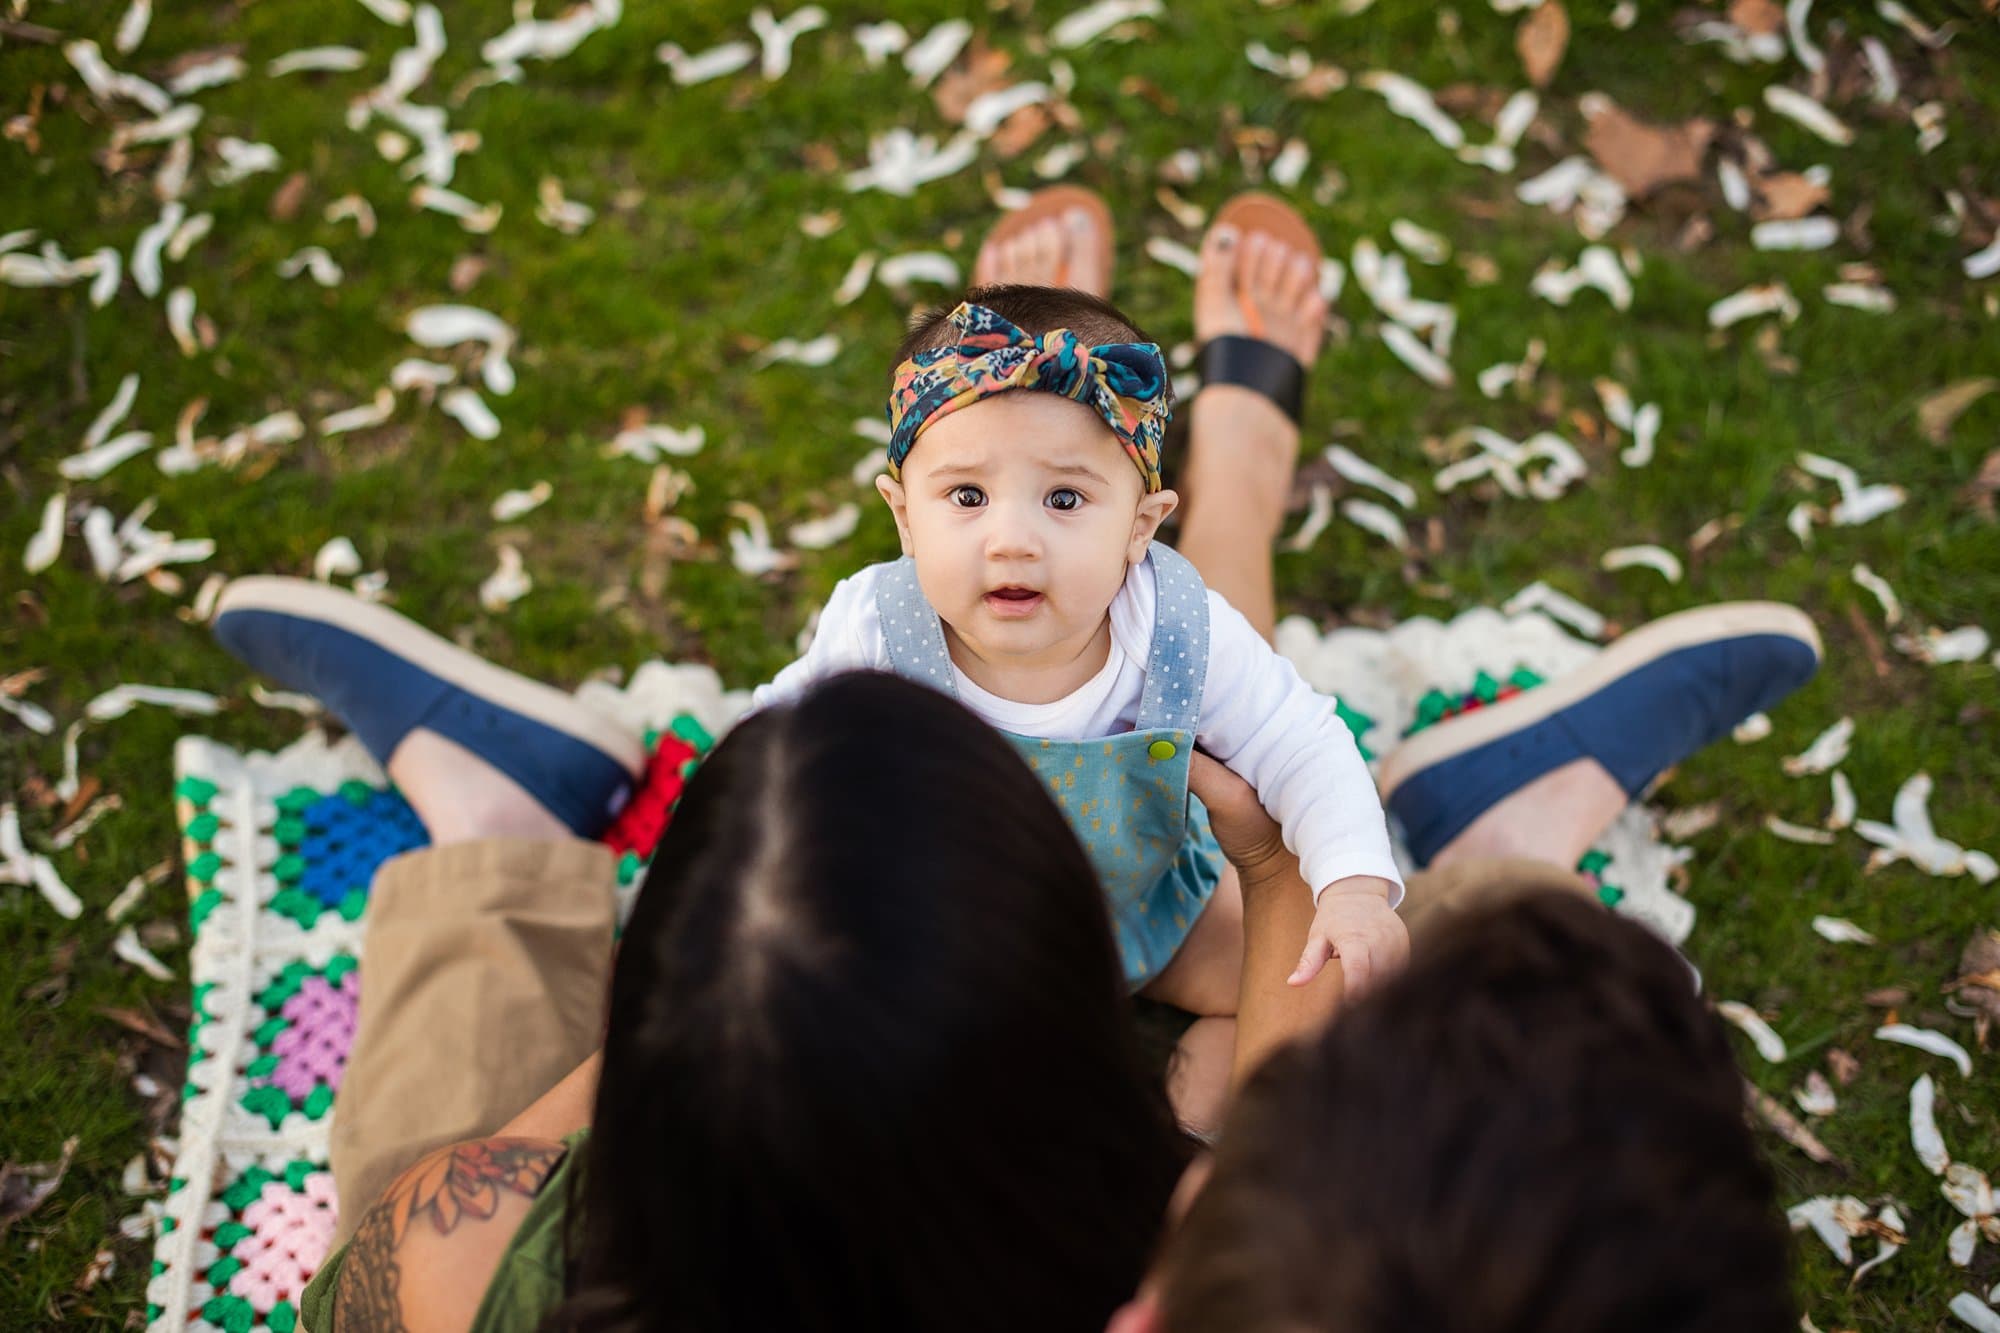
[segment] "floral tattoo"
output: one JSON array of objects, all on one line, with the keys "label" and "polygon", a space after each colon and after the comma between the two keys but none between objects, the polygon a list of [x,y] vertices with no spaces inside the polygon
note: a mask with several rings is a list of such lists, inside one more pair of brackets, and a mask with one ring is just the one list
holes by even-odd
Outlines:
[{"label": "floral tattoo", "polygon": [[354,1235],[337,1283],[334,1328],[359,1333],[397,1333],[405,1329],[400,1296],[400,1247],[414,1224],[426,1219],[439,1235],[449,1234],[466,1216],[480,1221],[492,1217],[504,1193],[533,1198],[565,1152],[562,1145],[539,1139],[489,1139],[460,1144],[433,1152],[400,1177],[385,1196],[366,1212]]}]

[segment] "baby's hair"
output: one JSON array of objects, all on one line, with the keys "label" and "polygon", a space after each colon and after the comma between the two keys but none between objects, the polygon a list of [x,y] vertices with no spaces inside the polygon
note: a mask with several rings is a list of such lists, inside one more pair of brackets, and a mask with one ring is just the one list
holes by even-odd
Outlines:
[{"label": "baby's hair", "polygon": [[1693,993],[1687,968],[1668,945],[1580,896],[1542,894],[1450,921],[1399,977],[1340,1017],[1323,1035],[1281,1051],[1251,1079],[1225,1125],[1212,1177],[1163,1257],[1163,1316],[1167,1333],[1269,1333],[1337,1329],[1345,1333],[1779,1333],[1796,1325],[1788,1284],[1788,1237],[1771,1176],[1745,1119],[1740,1077],[1720,1022]]},{"label": "baby's hair", "polygon": [[959,297],[914,315],[896,353],[895,366],[919,352],[952,345],[958,338],[948,319],[961,301],[986,306],[1028,334],[1040,335],[1062,327],[1070,329],[1087,345],[1121,342],[1155,342],[1133,320],[1108,300],[1076,289],[1016,284],[994,284],[972,288]]}]

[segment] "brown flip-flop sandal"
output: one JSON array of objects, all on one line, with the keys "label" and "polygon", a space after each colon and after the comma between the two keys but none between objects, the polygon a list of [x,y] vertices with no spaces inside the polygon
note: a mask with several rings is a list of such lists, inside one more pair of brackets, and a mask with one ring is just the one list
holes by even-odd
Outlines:
[{"label": "brown flip-flop sandal", "polygon": [[[1263,320],[1249,299],[1238,297],[1248,334],[1213,338],[1201,351],[1198,366],[1202,384],[1235,384],[1265,395],[1297,424],[1301,421],[1306,371],[1293,355],[1265,339]],[[1316,271],[1323,260],[1323,248],[1299,212],[1283,199],[1269,193],[1253,191],[1237,194],[1215,216],[1210,226],[1233,225],[1243,239],[1258,231],[1309,257]]]},{"label": "brown flip-flop sandal", "polygon": [[[1028,228],[1045,220],[1060,220],[1071,208],[1081,208],[1091,215],[1096,231],[1096,257],[1106,280],[1106,291],[1095,295],[1108,296],[1114,261],[1112,214],[1104,199],[1094,191],[1074,185],[1056,185],[1037,190],[1025,206],[1005,215],[997,222],[981,247],[981,256],[990,247],[1014,237]],[[1074,285],[1069,281],[1069,266],[1066,262],[1059,270],[1054,285],[1065,287]],[[975,282],[981,285],[990,280],[978,274],[975,260]]]}]

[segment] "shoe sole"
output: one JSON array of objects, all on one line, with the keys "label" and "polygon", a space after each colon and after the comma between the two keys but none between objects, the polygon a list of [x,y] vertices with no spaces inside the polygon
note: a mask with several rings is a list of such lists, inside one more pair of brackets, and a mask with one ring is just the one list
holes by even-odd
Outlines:
[{"label": "shoe sole", "polygon": [[215,618],[237,611],[267,612],[325,624],[377,644],[415,666],[497,706],[522,715],[606,754],[635,777],[645,770],[644,746],[616,722],[583,706],[568,694],[486,661],[427,630],[402,615],[333,587],[313,581],[271,576],[251,576],[230,581],[218,600]]},{"label": "shoe sole", "polygon": [[1741,602],[1676,613],[1651,622],[1614,641],[1584,666],[1501,703],[1460,715],[1415,736],[1389,752],[1378,775],[1379,794],[1385,802],[1402,783],[1444,761],[1534,725],[1655,660],[1686,648],[1732,639],[1763,635],[1785,636],[1808,644],[1817,659],[1824,659],[1821,640],[1812,620],[1796,607],[1775,602]]}]

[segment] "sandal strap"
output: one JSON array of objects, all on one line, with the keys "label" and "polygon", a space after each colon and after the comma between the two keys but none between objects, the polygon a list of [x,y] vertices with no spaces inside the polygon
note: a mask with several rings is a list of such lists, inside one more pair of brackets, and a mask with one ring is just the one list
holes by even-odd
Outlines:
[{"label": "sandal strap", "polygon": [[1226,384],[1248,388],[1271,400],[1296,425],[1301,425],[1306,372],[1302,364],[1287,351],[1265,340],[1237,335],[1224,335],[1210,340],[1199,354],[1198,371],[1203,386]]}]

